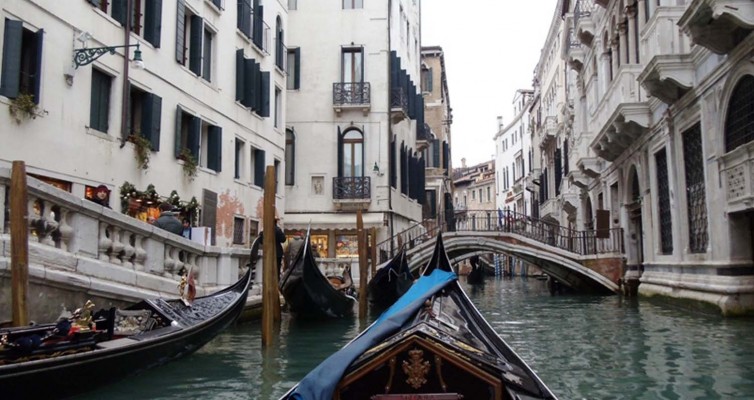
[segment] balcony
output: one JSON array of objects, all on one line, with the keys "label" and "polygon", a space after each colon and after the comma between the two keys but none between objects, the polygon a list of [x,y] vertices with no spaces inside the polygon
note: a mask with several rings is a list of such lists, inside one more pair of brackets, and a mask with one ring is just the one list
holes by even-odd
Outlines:
[{"label": "balcony", "polygon": [[580,158],[577,163],[577,166],[581,172],[585,175],[591,178],[595,179],[599,177],[603,168],[603,161],[596,157],[587,157],[583,158]]},{"label": "balcony", "polygon": [[352,109],[360,109],[366,116],[370,109],[370,102],[371,94],[370,83],[366,82],[337,82],[333,84],[333,107],[335,112],[339,114],[345,110]]},{"label": "balcony", "polygon": [[391,91],[391,120],[393,124],[409,119],[408,112],[408,97],[404,88],[402,87],[394,87]]},{"label": "balcony", "polygon": [[556,140],[558,132],[558,126],[557,117],[553,116],[547,116],[544,120],[542,132],[542,138],[540,144],[540,148],[546,148],[552,141]]},{"label": "balcony", "polygon": [[723,55],[727,54],[741,42],[754,28],[754,3],[750,0],[692,0],[678,23],[681,28],[691,39],[693,43],[704,47],[717,54]]},{"label": "balcony", "polygon": [[566,177],[570,185],[575,186],[579,188],[584,190],[588,190],[591,179],[588,175],[579,169],[573,169],[569,171]]},{"label": "balcony", "polygon": [[692,88],[693,84],[694,70],[690,54],[668,54],[666,55],[657,55],[647,64],[644,70],[639,76],[638,81],[647,92],[648,94],[657,98],[670,106]]},{"label": "balcony", "polygon": [[333,177],[333,201],[338,209],[366,209],[371,201],[371,177]]},{"label": "balcony", "polygon": [[595,36],[596,31],[594,21],[592,17],[595,7],[594,0],[577,0],[574,9],[574,27],[575,37],[584,45],[591,47]]},{"label": "balcony", "polygon": [[561,207],[560,207],[556,198],[550,198],[540,205],[540,217],[543,219],[549,217],[559,221]]},{"label": "balcony", "polygon": [[742,146],[741,146],[726,154],[721,158],[720,167],[720,171],[723,178],[724,189],[726,196],[726,212],[730,213],[750,210],[754,209],[754,141]]},{"label": "balcony", "polygon": [[252,17],[253,24],[251,28],[252,35],[250,39],[251,39],[254,46],[261,54],[266,55],[270,55],[270,40],[271,30],[269,26],[263,19],[256,16]]},{"label": "balcony", "polygon": [[581,190],[575,186],[571,186],[563,192],[560,196],[560,200],[562,204],[562,208],[567,214],[571,215],[575,215],[580,207],[581,199]]}]

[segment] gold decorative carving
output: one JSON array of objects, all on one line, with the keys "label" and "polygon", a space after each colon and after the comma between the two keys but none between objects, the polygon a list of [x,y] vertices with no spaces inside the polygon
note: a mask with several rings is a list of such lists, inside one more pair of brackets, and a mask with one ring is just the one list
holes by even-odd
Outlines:
[{"label": "gold decorative carving", "polygon": [[417,349],[409,350],[409,359],[403,361],[402,366],[403,371],[408,377],[406,381],[412,388],[417,389],[424,385],[427,381],[426,377],[430,369],[430,362],[423,359],[423,350]]},{"label": "gold decorative carving", "polygon": [[92,318],[92,310],[94,309],[95,305],[91,300],[87,300],[85,304],[82,308],[77,309],[73,314],[73,324],[79,328],[79,332],[86,332],[91,330]]},{"label": "gold decorative carving", "polygon": [[389,375],[388,380],[385,386],[385,393],[390,393],[391,388],[395,373],[395,369],[397,362],[396,357],[391,357],[388,363],[389,367]]},{"label": "gold decorative carving", "polygon": [[447,385],[444,380],[442,374],[442,359],[439,355],[435,355],[434,359],[435,361],[436,371],[438,378],[439,381],[442,388],[443,392],[447,392]]}]

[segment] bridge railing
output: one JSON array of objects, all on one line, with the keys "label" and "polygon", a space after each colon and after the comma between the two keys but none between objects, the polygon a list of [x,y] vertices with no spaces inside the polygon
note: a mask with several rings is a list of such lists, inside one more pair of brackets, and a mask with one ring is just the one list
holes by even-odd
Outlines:
[{"label": "bridge railing", "polygon": [[438,219],[426,220],[411,227],[397,234],[392,238],[377,244],[381,262],[386,261],[395,254],[400,246],[404,245],[409,249],[435,237],[439,231],[476,232],[510,232],[579,255],[590,255],[624,253],[624,249],[622,228],[614,228],[602,231],[590,230],[579,231],[510,211],[484,210],[465,210],[456,212],[448,219],[441,215]]}]

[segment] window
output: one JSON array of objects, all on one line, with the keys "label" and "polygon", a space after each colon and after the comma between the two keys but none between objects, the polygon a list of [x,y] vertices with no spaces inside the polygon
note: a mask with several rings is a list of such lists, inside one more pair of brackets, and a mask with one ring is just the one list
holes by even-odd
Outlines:
[{"label": "window", "polygon": [[655,154],[656,174],[657,174],[658,200],[658,211],[660,226],[660,234],[661,254],[672,254],[673,250],[672,229],[672,212],[670,202],[668,172],[666,150],[662,149]]},{"label": "window", "polygon": [[243,49],[236,50],[236,100],[246,107],[260,116],[265,117],[269,117],[270,107],[270,72],[260,71],[260,64],[253,59],[248,59],[244,57]]},{"label": "window", "polygon": [[754,76],[750,75],[745,75],[736,85],[729,100],[729,104],[725,122],[725,151],[730,152],[738,147],[754,140],[754,104]]},{"label": "window", "polygon": [[91,99],[90,110],[90,128],[95,129],[101,132],[107,132],[109,128],[109,107],[111,87],[112,78],[108,75],[92,67]]},{"label": "window", "polygon": [[127,131],[129,135],[140,135],[149,141],[152,151],[159,151],[160,142],[161,108],[162,99],[158,96],[151,93],[147,93],[132,85],[131,85],[128,102],[129,106],[128,111],[127,124]]},{"label": "window", "polygon": [[275,53],[275,59],[276,65],[281,71],[285,71],[285,63],[287,55],[286,49],[284,43],[284,33],[282,25],[282,21],[279,15],[276,19],[276,37],[275,42],[276,46]]},{"label": "window", "polygon": [[238,9],[237,16],[237,27],[247,38],[251,39],[254,45],[261,50],[266,51],[265,37],[268,33],[269,27],[265,26],[263,14],[263,7],[260,3],[260,0],[237,0],[237,5]]},{"label": "window", "polygon": [[211,81],[212,47],[214,33],[205,26],[203,18],[195,14],[185,6],[185,0],[179,0],[178,4],[176,38],[176,61],[180,64],[188,67],[192,72],[208,81]]},{"label": "window", "polygon": [[297,0],[288,0],[288,10],[297,10]]},{"label": "window", "polygon": [[491,188],[489,186],[486,188],[487,194],[487,202],[491,202]]},{"label": "window", "polygon": [[363,134],[357,129],[349,129],[340,136],[340,150],[339,177],[359,177],[363,176]]},{"label": "window", "polygon": [[[132,3],[131,18],[131,31],[137,35],[142,37],[156,48],[159,48],[161,43],[162,9],[162,0],[134,0]],[[91,4],[105,13],[110,15],[123,26],[126,26],[127,10],[127,1],[123,0],[86,0]],[[179,3],[185,3],[185,0],[179,0]]]},{"label": "window", "polygon": [[421,75],[422,91],[425,92],[432,92],[433,88],[433,68],[422,68],[422,77]]},{"label": "window", "polygon": [[287,89],[290,90],[300,89],[300,48],[293,49],[288,49],[287,54],[288,59],[286,64],[287,68]]},{"label": "window", "polygon": [[282,116],[281,117],[282,110],[281,101],[281,90],[275,86],[274,105],[274,127],[279,129]]},{"label": "window", "polygon": [[207,122],[187,112],[179,105],[177,107],[176,118],[175,157],[179,159],[184,159],[190,155],[198,165],[221,173],[222,157],[222,128]]},{"label": "window", "polygon": [[342,71],[341,82],[346,83],[359,83],[363,82],[363,48],[360,47],[356,48],[342,48]]},{"label": "window", "polygon": [[252,180],[251,184],[260,187],[264,187],[265,165],[265,151],[260,149],[255,148],[251,147],[251,156]]},{"label": "window", "polygon": [[235,140],[235,152],[234,175],[234,179],[242,179],[241,175],[243,170],[242,165],[243,167],[243,158],[245,153],[244,149],[245,149],[245,142],[237,138]]},{"label": "window", "polygon": [[363,8],[363,0],[343,0],[343,9],[359,9]]},{"label": "window", "polygon": [[252,243],[254,239],[255,240],[259,233],[259,221],[253,220],[249,220],[249,234],[250,240]]},{"label": "window", "polygon": [[475,201],[476,199],[476,191],[472,190],[471,193],[472,201]]},{"label": "window", "polygon": [[233,244],[243,244],[245,237],[245,232],[244,225],[245,219],[241,217],[234,217],[233,230]]},{"label": "window", "polygon": [[201,127],[201,134],[198,158],[198,164],[203,167],[219,172],[221,171],[221,157],[222,153],[221,149],[222,141],[222,128],[202,120]]},{"label": "window", "polygon": [[292,129],[287,129],[286,132],[285,159],[285,184],[291,186],[289,185],[294,185],[295,179],[295,135]]},{"label": "window", "polygon": [[689,238],[689,248],[692,253],[703,253],[707,251],[708,239],[706,197],[704,170],[704,159],[702,149],[701,124],[699,122],[683,133],[683,148],[687,203]]},{"label": "window", "polygon": [[280,161],[276,159],[275,159],[273,164],[274,168],[275,180],[275,193],[278,193],[278,189],[279,185],[278,186],[279,179],[280,165]]},{"label": "window", "polygon": [[22,22],[5,18],[5,22],[2,61],[2,75],[0,79],[0,95],[13,99],[17,98],[19,94],[25,94],[32,95],[35,103],[39,104],[40,98],[42,49],[43,37],[43,29],[33,32],[23,27]]}]

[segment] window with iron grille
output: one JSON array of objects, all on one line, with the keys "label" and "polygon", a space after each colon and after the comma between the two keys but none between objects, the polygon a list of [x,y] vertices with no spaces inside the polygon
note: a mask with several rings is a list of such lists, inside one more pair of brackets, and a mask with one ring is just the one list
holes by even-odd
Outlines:
[{"label": "window with iron grille", "polygon": [[249,232],[250,242],[254,242],[253,241],[259,234],[259,221],[253,220],[249,220]]},{"label": "window with iron grille", "polygon": [[687,207],[689,231],[690,251],[696,253],[701,253],[706,252],[708,242],[707,219],[707,213],[705,195],[704,164],[703,160],[701,134],[701,125],[698,123],[683,133],[683,141],[684,161],[687,201]]},{"label": "window with iron grille", "polygon": [[233,232],[233,244],[244,244],[245,232],[245,219],[241,217],[234,217]]},{"label": "window with iron grille", "polygon": [[672,254],[673,250],[672,225],[669,190],[667,160],[667,156],[665,148],[655,153],[656,170],[657,172],[658,202],[660,229],[661,254]]},{"label": "window with iron grille", "polygon": [[754,76],[750,75],[745,75],[737,84],[731,96],[725,123],[725,142],[726,152],[729,152],[740,146],[750,142],[754,139]]}]

